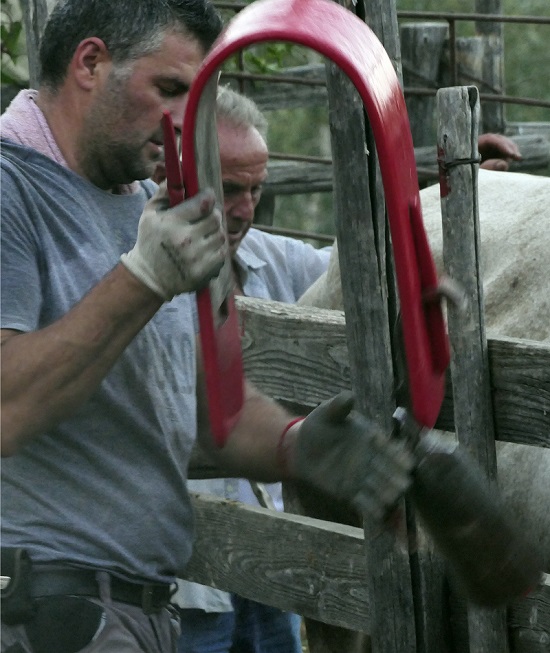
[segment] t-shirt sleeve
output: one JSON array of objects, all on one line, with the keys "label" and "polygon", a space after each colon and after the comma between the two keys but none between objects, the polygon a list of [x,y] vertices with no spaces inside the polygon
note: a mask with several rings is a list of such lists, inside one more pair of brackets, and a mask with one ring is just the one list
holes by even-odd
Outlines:
[{"label": "t-shirt sleeve", "polygon": [[2,199],[0,227],[1,231],[1,267],[0,271],[1,291],[1,306],[0,310],[1,328],[23,331],[31,331],[37,329],[42,298],[36,230],[30,217],[30,207],[26,204],[11,166],[2,165]]}]

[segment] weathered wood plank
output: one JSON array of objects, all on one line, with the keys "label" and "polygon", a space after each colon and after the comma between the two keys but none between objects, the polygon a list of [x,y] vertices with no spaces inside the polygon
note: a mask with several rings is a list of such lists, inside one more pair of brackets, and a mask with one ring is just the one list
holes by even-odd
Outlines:
[{"label": "weathered wood plank", "polygon": [[[468,328],[464,329],[464,315],[459,306],[448,305],[448,328],[452,353],[450,366],[452,379],[454,410],[458,439],[487,472],[490,478],[495,478],[496,466],[490,386],[488,350],[483,319],[483,288],[478,254],[480,243],[477,184],[477,172],[472,164],[454,165],[458,161],[473,161],[477,156],[477,143],[479,112],[479,97],[476,87],[456,87],[440,90],[437,95],[438,143],[445,179],[442,185],[443,258],[446,272],[463,288],[468,302]],[[464,216],[462,220],[455,220],[456,216]]]},{"label": "weathered wood plank", "polygon": [[351,387],[349,358],[343,311],[332,311],[301,309],[288,304],[238,297],[237,301],[243,326],[242,347],[247,378],[273,398],[311,407],[341,391]]},{"label": "weathered wood plank", "polygon": [[[510,135],[511,140],[515,142],[523,156],[522,161],[510,162],[510,171],[517,172],[526,172],[543,169],[550,164],[550,137],[544,134],[528,133]],[[432,170],[434,174],[437,172],[437,150],[435,146],[427,146],[415,148],[416,165],[423,169],[427,168]],[[418,177],[422,180],[422,174]]]},{"label": "weathered wood plank", "polygon": [[[387,235],[381,176],[378,168],[375,144],[362,101],[345,74],[334,65],[328,64],[326,70],[332,152],[336,163],[334,169],[334,204],[337,236],[340,244],[343,301],[347,317],[347,338],[350,350],[350,369],[352,386],[356,394],[358,408],[389,431],[395,403],[391,337],[389,328],[397,311],[391,273],[389,239]],[[417,651],[417,624],[415,618],[415,599],[408,553],[405,546],[398,546],[393,537],[385,533],[376,538],[367,537],[367,578],[372,599],[370,635],[373,649],[379,653],[403,653]],[[395,0],[372,0],[368,3],[357,3],[352,0],[337,0],[340,4],[353,11],[369,25],[383,45],[400,80],[401,76],[401,59]],[[365,532],[369,537],[373,528],[365,521]]]},{"label": "weathered wood plank", "polygon": [[[475,25],[476,33],[482,36],[484,41],[483,72],[483,83],[480,87],[480,91],[484,92],[487,88],[491,94],[504,94],[504,24],[497,21],[477,21]],[[497,102],[489,102],[483,107],[482,120],[482,131],[502,133],[505,127],[505,116],[504,105]],[[475,0],[475,12],[483,14],[492,14],[498,16],[503,14],[503,0]]]},{"label": "weathered wood plank", "polygon": [[[243,352],[247,377],[269,395],[305,410],[351,386],[349,356],[343,312],[303,308],[275,302],[239,297],[237,301],[244,327]],[[550,344],[503,338],[489,340],[489,351],[492,395],[495,408],[495,437],[501,440],[550,447]],[[451,396],[448,391],[437,426],[448,431],[453,429]]]},{"label": "weathered wood plank", "polygon": [[272,512],[217,498],[205,496],[194,496],[193,502],[197,524],[197,537],[192,558],[186,571],[185,578],[237,593],[242,596],[332,624],[365,631],[369,626],[369,603],[366,585],[367,563],[362,529],[300,516]]},{"label": "weathered wood plank", "polygon": [[482,84],[483,68],[484,41],[481,37],[475,36],[467,37],[455,37],[455,54],[454,61],[451,55],[452,42],[447,43],[444,54],[441,61],[440,76],[438,80],[438,87],[450,87],[460,85],[475,85]]},{"label": "weathered wood plank", "polygon": [[[333,191],[333,169],[331,163],[276,160],[270,160],[268,164],[269,175],[264,185],[263,195],[282,195]],[[511,162],[510,170],[516,172],[526,172],[543,169],[550,165],[550,141],[546,136],[533,134],[524,134],[511,137],[518,147],[523,156],[522,161]],[[415,148],[416,163],[418,168],[418,175],[420,183],[436,183],[438,177],[437,164],[437,151],[435,145]]]},{"label": "weathered wood plank", "polygon": [[295,161],[272,160],[268,161],[268,179],[264,182],[262,195],[282,195],[318,192],[328,192],[333,190],[333,170],[332,163],[326,163]]},{"label": "weathered wood plank", "polygon": [[[460,444],[466,447],[494,483],[497,477],[495,444],[490,383],[488,350],[483,317],[483,286],[479,259],[480,241],[476,166],[470,164],[454,165],[458,161],[476,160],[479,117],[479,95],[476,87],[455,87],[440,90],[437,95],[438,150],[442,159],[445,178],[442,182],[443,254],[446,271],[464,288],[469,306],[468,329],[464,329],[463,318],[459,309],[450,304],[448,308],[449,336],[452,352],[450,369],[453,383],[453,396],[456,431]],[[485,610],[468,604],[469,647],[472,652],[491,653],[498,650],[506,653],[509,649],[507,637],[505,609]],[[464,216],[464,220],[454,220],[455,215]]]},{"label": "weathered wood plank", "polygon": [[47,19],[49,7],[46,0],[21,0],[21,6],[25,28],[27,50],[29,73],[29,80],[30,88],[38,88],[39,64],[39,45],[41,36]]},{"label": "weathered wood plank", "polygon": [[[369,592],[365,582],[367,561],[365,556],[364,537],[361,529],[304,517],[272,512],[213,497],[193,495],[193,503],[196,517],[197,537],[192,558],[183,578],[218,587],[282,609],[289,609],[327,623],[358,630],[369,627]],[[508,609],[508,622],[515,653],[549,653],[550,611],[550,586],[546,585],[525,598],[512,602]],[[467,653],[465,642],[457,635],[455,645],[457,653]],[[466,624],[454,623],[454,632],[460,634]],[[456,613],[454,620],[464,618]],[[441,588],[443,602],[445,589]]]},{"label": "weathered wood plank", "polygon": [[[363,102],[345,74],[334,65],[327,65],[327,83],[329,102],[329,119],[333,157],[338,164],[334,168],[334,202],[344,305],[347,317],[346,328],[350,354],[351,383],[357,398],[357,405],[364,413],[390,432],[392,415],[395,408],[391,340],[389,328],[397,308],[391,306],[390,280],[386,276],[388,255],[386,251],[385,218],[382,188],[370,128],[365,123]],[[394,539],[384,534],[377,538],[368,538],[367,576],[372,598],[370,633],[374,650],[384,653],[403,653],[416,651],[415,607],[409,558],[403,547],[398,547]],[[393,33],[390,17],[395,10],[395,3],[386,1],[384,11],[379,0],[368,5],[375,23],[389,35]],[[391,39],[388,44],[391,50],[400,46]],[[391,621],[395,627],[389,631],[386,624]],[[365,532],[369,534],[370,524],[364,523]]]},{"label": "weathered wood plank", "polygon": [[498,439],[521,443],[550,447],[550,346],[523,340],[509,339],[489,340],[489,350],[491,373],[492,393],[495,416],[496,435]]},{"label": "weathered wood plank", "polygon": [[521,135],[532,134],[545,137],[550,140],[550,121],[514,122],[507,122],[506,129],[506,133],[509,135]]},{"label": "weathered wood plank", "polygon": [[[445,43],[448,39],[449,26],[447,22],[413,22],[401,24],[400,29],[401,50],[404,86],[436,88],[440,67],[440,63]],[[434,95],[409,95],[406,99],[413,139],[415,146],[425,146],[435,143],[434,112]]]}]

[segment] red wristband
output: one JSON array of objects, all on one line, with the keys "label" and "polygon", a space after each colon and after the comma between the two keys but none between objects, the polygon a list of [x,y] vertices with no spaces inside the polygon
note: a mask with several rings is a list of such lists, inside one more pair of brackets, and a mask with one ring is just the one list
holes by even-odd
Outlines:
[{"label": "red wristband", "polygon": [[288,475],[289,471],[288,466],[288,461],[287,452],[285,448],[285,438],[288,432],[293,425],[305,419],[304,415],[293,419],[288,423],[282,432],[279,438],[276,451],[277,463],[278,467],[286,474]]}]

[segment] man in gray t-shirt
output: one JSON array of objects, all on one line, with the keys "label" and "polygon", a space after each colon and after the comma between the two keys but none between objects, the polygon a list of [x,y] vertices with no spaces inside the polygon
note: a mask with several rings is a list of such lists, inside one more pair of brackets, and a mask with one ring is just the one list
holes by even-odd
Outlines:
[{"label": "man in gray t-shirt", "polygon": [[291,425],[292,416],[245,382],[245,399],[240,418],[222,450],[212,446],[203,384],[202,360],[195,343],[192,294],[218,272],[226,256],[227,238],[213,192],[208,189],[170,209],[165,187],[149,198],[154,189],[146,182],[161,155],[163,111],[169,111],[175,124],[181,124],[187,93],[198,68],[222,25],[209,0],[117,0],[64,0],[55,7],[45,28],[40,54],[41,80],[39,91],[22,91],[0,120],[2,181],[1,339],[2,349],[2,547],[20,550],[13,563],[31,558],[30,574],[8,573],[27,602],[21,603],[2,597],[2,650],[86,650],[92,653],[174,650],[177,631],[169,605],[171,586],[190,558],[193,527],[186,472],[195,436],[230,473],[267,482],[298,478],[350,502],[373,520],[381,519],[410,483],[411,455],[403,445],[386,440],[354,407],[346,393],[320,405],[304,420]]}]

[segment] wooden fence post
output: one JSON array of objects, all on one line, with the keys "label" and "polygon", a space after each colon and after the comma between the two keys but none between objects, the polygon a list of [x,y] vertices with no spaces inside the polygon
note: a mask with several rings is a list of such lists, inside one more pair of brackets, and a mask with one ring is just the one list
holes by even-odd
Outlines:
[{"label": "wooden fence post", "polygon": [[[492,22],[478,21],[475,25],[477,34],[483,37],[484,43],[483,76],[484,86],[479,90],[483,92],[487,91],[496,95],[504,93],[504,57],[503,24],[499,22]],[[482,131],[503,133],[506,125],[504,104],[496,102],[484,102],[482,112]],[[475,12],[480,13],[502,15],[502,0],[475,0]]]},{"label": "wooden fence post", "polygon": [[[448,322],[452,354],[451,369],[453,392],[455,429],[461,446],[465,447],[487,472],[490,479],[496,483],[496,459],[492,404],[491,400],[488,349],[483,319],[484,315],[482,281],[479,258],[480,242],[477,194],[479,95],[476,87],[454,87],[438,90],[437,99],[438,125],[438,147],[441,170],[441,203],[443,222],[443,255],[446,272],[465,288],[469,303],[468,310],[462,313],[451,305],[448,311]],[[505,609],[488,610],[468,605],[467,612],[469,649],[471,653],[506,653],[508,649]]]},{"label": "wooden fence post", "polygon": [[[424,22],[422,23],[404,23],[400,28],[401,53],[402,57],[403,79],[405,89],[409,87],[426,87],[437,88],[443,51],[449,30],[447,22]],[[410,94],[405,97],[411,126],[411,131],[415,147],[431,145],[435,144],[435,118],[434,113],[435,97],[431,96]]]},{"label": "wooden fence post", "polygon": [[[336,214],[343,296],[346,315],[346,327],[350,357],[352,385],[357,397],[358,408],[390,433],[392,428],[392,415],[395,409],[388,303],[385,245],[385,226],[383,218],[383,202],[374,187],[376,159],[373,144],[369,144],[370,156],[367,161],[364,145],[365,140],[363,103],[347,78],[336,66],[329,64],[327,74],[334,170],[334,203]],[[368,549],[368,588],[371,608],[370,633],[375,653],[412,653],[416,651],[415,640],[414,611],[408,555],[400,549],[393,535],[385,534],[373,539],[370,525],[365,523],[365,536]]]},{"label": "wooden fence post", "polygon": [[[352,386],[356,392],[360,409],[390,432],[393,426],[392,415],[395,407],[393,353],[400,343],[392,342],[392,332],[398,309],[382,186],[374,140],[360,99],[347,78],[333,64],[327,65],[327,83],[334,168],[334,198],[348,344],[350,355]],[[435,571],[430,556],[422,557],[395,541],[395,537],[386,533],[372,539],[371,527],[365,524],[365,537],[368,548],[368,579],[371,645],[375,653],[442,653],[445,647],[440,592],[435,603],[433,589],[441,578],[440,570]],[[368,8],[358,3],[356,8],[380,39],[393,62],[399,78],[401,70],[396,8],[393,2],[369,2]],[[416,538],[415,514],[408,513],[407,528],[412,541]]]},{"label": "wooden fence post", "polygon": [[[389,298],[395,299],[392,279],[388,280],[387,272],[389,268],[386,249],[388,241],[382,187],[371,130],[365,122],[365,113],[362,101],[352,84],[336,65],[329,63],[327,67],[327,84],[334,167],[334,200],[348,343],[350,354],[352,384],[360,410],[391,434],[395,405],[390,326],[396,310]],[[368,564],[367,585],[371,610],[369,631],[373,650],[377,653],[413,653],[417,652],[414,608],[408,552],[401,547],[393,534],[384,533],[373,539],[371,524],[364,524]],[[384,45],[400,77],[401,73],[397,18],[395,1],[369,2],[366,21]],[[357,14],[366,13],[367,7],[362,4],[355,7]]]},{"label": "wooden fence post", "polygon": [[452,72],[450,68],[450,45],[449,43],[442,61],[439,83],[439,88],[444,87],[460,85],[476,85],[480,90],[483,85],[484,40],[478,36],[472,37],[457,37],[455,43],[455,51],[457,75],[457,82],[453,83]]}]

